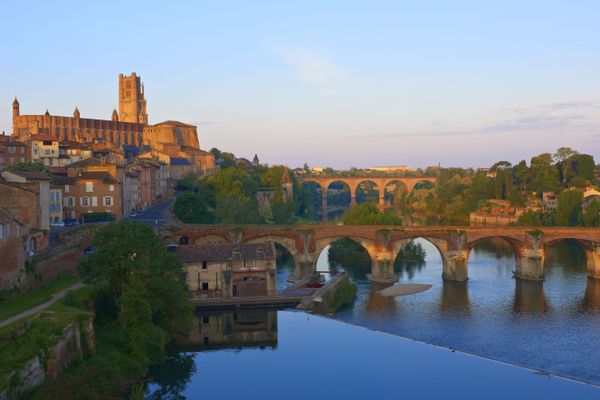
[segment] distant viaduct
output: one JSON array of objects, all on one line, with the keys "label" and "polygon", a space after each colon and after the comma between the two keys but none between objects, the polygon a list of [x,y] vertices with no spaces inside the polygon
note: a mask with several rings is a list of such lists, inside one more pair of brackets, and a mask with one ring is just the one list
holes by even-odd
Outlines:
[{"label": "distant viaduct", "polygon": [[386,186],[392,183],[402,183],[406,188],[408,192],[412,191],[418,183],[427,182],[433,184],[437,183],[437,179],[433,177],[405,177],[401,178],[385,176],[387,177],[301,177],[301,183],[313,182],[319,185],[321,189],[322,199],[322,204],[323,216],[327,217],[327,195],[329,186],[335,182],[344,182],[350,189],[351,198],[350,207],[353,207],[356,203],[356,196],[359,185],[366,182],[371,182],[378,188],[378,200],[379,208],[383,209],[385,205],[384,198]]}]

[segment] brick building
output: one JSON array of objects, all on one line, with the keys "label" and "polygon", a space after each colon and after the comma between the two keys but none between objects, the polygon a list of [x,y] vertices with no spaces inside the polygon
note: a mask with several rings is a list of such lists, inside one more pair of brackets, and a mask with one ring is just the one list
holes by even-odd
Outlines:
[{"label": "brick building", "polygon": [[122,218],[122,207],[121,203],[122,189],[118,178],[118,169],[117,165],[107,164],[95,158],[90,158],[67,165],[67,176],[58,180],[57,185],[62,185],[63,199],[63,213],[65,219],[74,219],[80,222],[90,222],[96,220],[118,219]]},{"label": "brick building", "polygon": [[20,162],[29,161],[31,157],[27,144],[13,139],[14,138],[3,133],[0,137],[0,171],[12,164]]},{"label": "brick building", "polygon": [[[29,231],[26,225],[20,221],[5,207],[0,207],[0,290],[9,289],[18,285],[21,274],[21,268],[24,264],[28,251],[27,247],[29,243],[28,239]],[[2,195],[2,185],[0,182],[0,195]]]}]

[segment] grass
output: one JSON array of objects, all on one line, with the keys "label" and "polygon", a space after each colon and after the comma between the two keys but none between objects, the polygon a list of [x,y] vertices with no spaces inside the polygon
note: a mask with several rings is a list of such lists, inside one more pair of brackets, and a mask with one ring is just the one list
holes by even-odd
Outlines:
[{"label": "grass", "polygon": [[0,297],[0,321],[6,319],[43,303],[51,299],[52,295],[79,282],[80,278],[77,276],[63,276],[57,280],[39,289],[33,290],[29,292],[3,298]]},{"label": "grass", "polygon": [[357,286],[353,283],[346,279],[346,282],[342,282],[340,287],[336,292],[334,302],[328,311],[330,313],[334,313],[345,304],[349,304],[353,302],[356,296],[357,290]]},{"label": "grass", "polygon": [[0,361],[0,390],[13,383],[9,378],[12,372],[21,370],[26,363],[56,341],[57,337],[62,333],[65,327],[72,323],[79,323],[84,319],[90,317],[90,313],[77,308],[67,306],[59,302],[36,316],[13,324],[0,330]]}]

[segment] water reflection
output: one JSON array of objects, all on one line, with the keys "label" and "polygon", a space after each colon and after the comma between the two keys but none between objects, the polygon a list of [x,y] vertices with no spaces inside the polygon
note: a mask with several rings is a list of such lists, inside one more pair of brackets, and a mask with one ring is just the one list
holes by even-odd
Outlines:
[{"label": "water reflection", "polygon": [[439,308],[442,313],[454,313],[467,315],[471,313],[471,303],[468,290],[468,282],[460,282],[444,280],[440,300],[440,306]]},{"label": "water reflection", "polygon": [[414,278],[415,274],[421,271],[425,268],[426,263],[423,261],[400,262],[396,261],[394,265],[394,271],[401,279],[406,277],[406,278],[410,279]]},{"label": "water reflection", "polygon": [[191,331],[185,336],[180,337],[174,342],[178,347],[196,351],[227,348],[259,347],[263,348],[268,347],[273,348],[277,347],[277,311],[270,309],[253,309],[251,310],[239,310],[235,312],[209,311],[198,312]]},{"label": "water reflection", "polygon": [[365,311],[367,314],[376,315],[380,317],[388,315],[392,315],[397,312],[399,307],[394,297],[384,296],[379,293],[382,290],[392,285],[393,284],[373,283],[367,299],[365,301]]},{"label": "water reflection", "polygon": [[160,364],[151,367],[149,373],[150,379],[148,382],[148,392],[145,398],[149,400],[178,399],[186,399],[182,394],[191,381],[192,377],[197,371],[195,361],[195,354],[183,353],[173,350],[167,359]]},{"label": "water reflection", "polygon": [[541,281],[534,281],[515,278],[515,291],[513,307],[513,312],[517,314],[545,314],[548,310],[548,303],[545,296],[543,282]]},{"label": "water reflection", "polygon": [[600,315],[600,279],[588,277],[587,280],[585,293],[580,310],[585,313],[595,315]]}]

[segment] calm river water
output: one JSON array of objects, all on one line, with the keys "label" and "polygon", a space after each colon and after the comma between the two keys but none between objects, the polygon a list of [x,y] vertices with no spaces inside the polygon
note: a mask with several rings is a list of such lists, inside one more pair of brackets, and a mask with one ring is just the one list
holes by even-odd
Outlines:
[{"label": "calm river water", "polygon": [[[586,279],[584,253],[575,242],[564,242],[547,252],[546,279],[543,283],[513,279],[514,259],[510,246],[500,239],[481,242],[471,253],[469,260],[469,282],[461,283],[443,281],[441,259],[437,249],[427,241],[418,239],[428,254],[424,263],[403,265],[397,270],[401,282],[428,283],[434,285],[428,290],[418,294],[395,298],[384,298],[377,293],[382,287],[367,282],[368,265],[341,265],[328,262],[327,248],[318,259],[318,270],[347,271],[359,289],[355,302],[343,308],[332,318],[349,324],[296,312],[257,310],[249,312],[201,314],[188,342],[179,343],[171,360],[152,370],[147,399],[208,397],[229,398],[237,392],[251,398],[335,398],[340,395],[349,398],[397,398],[404,394],[411,398],[436,398],[450,390],[460,390],[461,398],[591,398],[600,397],[600,389],[563,381],[541,377],[523,370],[460,354],[395,337],[400,336],[480,356],[593,383],[600,384],[600,280]],[[293,265],[285,257],[278,261],[278,286],[286,287],[286,276],[293,271]],[[330,384],[346,379],[345,391]],[[360,388],[347,378],[356,373]],[[289,389],[300,384],[309,384],[297,392]],[[450,354],[456,358],[445,359],[443,354]]]},{"label": "calm river water", "polygon": [[428,254],[423,264],[406,264],[396,272],[400,277],[400,282],[426,283],[434,285],[428,291],[404,297],[386,298],[376,294],[382,288],[366,281],[366,268],[359,266],[329,265],[325,250],[318,260],[318,270],[346,270],[359,288],[356,301],[338,312],[334,318],[345,322],[475,354],[600,384],[600,280],[587,278],[585,271],[585,254],[576,242],[566,241],[549,250],[545,261],[546,278],[544,282],[525,281],[513,278],[512,272],[515,268],[514,256],[509,245],[501,239],[494,239],[483,242],[471,252],[469,259],[469,280],[464,283],[442,281],[442,266],[440,254],[430,242],[418,239]]}]

